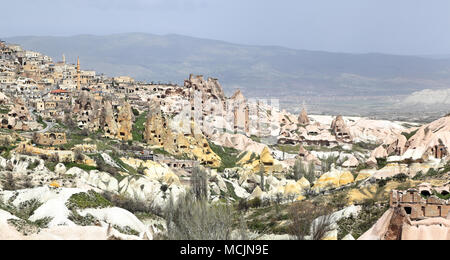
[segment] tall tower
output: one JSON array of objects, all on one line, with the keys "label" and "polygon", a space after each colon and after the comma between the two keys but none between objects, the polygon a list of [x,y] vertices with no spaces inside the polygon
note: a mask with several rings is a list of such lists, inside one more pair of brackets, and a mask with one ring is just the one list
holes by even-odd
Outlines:
[{"label": "tall tower", "polygon": [[80,65],[80,61],[78,56],[77,58],[77,90],[80,91],[81,89],[81,78],[80,73],[81,75]]},{"label": "tall tower", "polygon": [[62,56],[62,60],[63,64],[66,64],[66,58],[64,53]]}]

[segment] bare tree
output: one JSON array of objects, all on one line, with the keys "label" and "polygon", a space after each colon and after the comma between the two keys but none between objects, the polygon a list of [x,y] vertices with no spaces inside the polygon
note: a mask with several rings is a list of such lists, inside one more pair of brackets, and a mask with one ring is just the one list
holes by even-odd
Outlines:
[{"label": "bare tree", "polygon": [[294,164],[293,171],[294,179],[297,181],[303,177],[305,173],[305,171],[304,166],[302,160],[298,159],[299,160],[296,160]]},{"label": "bare tree", "polygon": [[199,166],[197,166],[193,168],[190,180],[191,184],[191,189],[196,199],[200,199],[207,198],[208,190],[208,175],[207,171]]},{"label": "bare tree", "polygon": [[308,166],[308,170],[306,172],[304,177],[311,183],[313,183],[315,180],[316,179],[315,174],[315,166],[314,162],[311,161]]},{"label": "bare tree", "polygon": [[262,191],[265,191],[265,169],[263,164],[260,164],[260,168],[259,172],[260,178],[260,187]]},{"label": "bare tree", "polygon": [[325,173],[330,171],[331,170],[331,166],[336,163],[339,157],[337,156],[329,155],[328,157],[321,159],[321,167],[322,173]]},{"label": "bare tree", "polygon": [[293,170],[294,179],[298,181],[300,179],[304,177],[305,178],[311,183],[313,183],[315,179],[315,166],[314,162],[310,161],[308,165],[305,165],[303,161],[299,159],[297,160],[296,160],[294,165]]}]

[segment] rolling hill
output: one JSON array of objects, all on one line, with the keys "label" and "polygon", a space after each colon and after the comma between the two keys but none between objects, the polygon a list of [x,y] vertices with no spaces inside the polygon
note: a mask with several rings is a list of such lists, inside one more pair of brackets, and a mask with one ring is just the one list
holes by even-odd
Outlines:
[{"label": "rolling hill", "polygon": [[374,53],[364,54],[335,53],[316,51],[297,50],[273,46],[249,46],[177,35],[157,35],[138,33],[129,33],[102,36],[84,35],[65,37],[35,37],[31,36],[2,39],[10,43],[17,43],[28,49],[38,51],[60,60],[63,52],[72,63],[79,55],[84,69],[93,69],[111,76],[122,75],[130,75],[139,80],[181,83],[191,73],[219,78],[227,93],[231,93],[234,89],[239,88],[248,96],[282,98],[298,96],[384,96],[405,95],[424,89],[442,89],[450,87],[450,59],[437,59],[422,57],[391,55]]}]

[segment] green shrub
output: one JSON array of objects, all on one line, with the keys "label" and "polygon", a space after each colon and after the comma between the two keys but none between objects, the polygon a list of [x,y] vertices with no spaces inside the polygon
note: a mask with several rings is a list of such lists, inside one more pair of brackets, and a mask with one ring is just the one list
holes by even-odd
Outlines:
[{"label": "green shrub", "polygon": [[392,178],[397,181],[402,182],[407,181],[405,180],[409,179],[409,176],[403,173],[401,173],[396,175]]},{"label": "green shrub", "polygon": [[402,131],[402,136],[403,134],[406,138],[408,140],[417,133],[418,129],[409,133],[403,132]]},{"label": "green shrub", "polygon": [[379,170],[380,169],[384,168],[387,164],[387,158],[376,158],[377,162],[377,166]]},{"label": "green shrub", "polygon": [[258,197],[257,197],[249,201],[248,202],[248,207],[253,208],[257,208],[261,207],[262,203],[261,199]]}]

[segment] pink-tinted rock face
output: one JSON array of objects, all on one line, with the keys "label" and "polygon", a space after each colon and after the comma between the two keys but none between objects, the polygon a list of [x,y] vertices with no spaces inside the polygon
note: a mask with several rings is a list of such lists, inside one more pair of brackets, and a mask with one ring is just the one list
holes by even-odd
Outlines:
[{"label": "pink-tinted rock face", "polygon": [[405,152],[407,140],[406,137],[402,134],[400,134],[396,139],[396,140],[389,145],[387,149],[387,153],[390,155],[402,156],[401,155]]},{"label": "pink-tinted rock face", "polygon": [[389,224],[392,217],[394,213],[394,209],[389,209],[389,210],[385,212],[379,220],[367,231],[360,237],[359,236],[358,240],[383,240],[385,234],[387,233]]},{"label": "pink-tinted rock face", "polygon": [[307,114],[306,110],[303,108],[300,114],[298,119],[298,123],[302,125],[307,125],[311,122],[310,121]]},{"label": "pink-tinted rock face", "polygon": [[450,240],[450,220],[442,218],[433,218],[431,219],[427,219],[419,221],[412,221],[410,225],[404,225],[402,231],[402,240]]},{"label": "pink-tinted rock face", "polygon": [[413,134],[405,143],[405,138],[400,136],[389,146],[388,151],[389,152],[396,155],[400,155],[405,159],[414,159],[412,160],[424,159],[431,157],[440,159],[448,155],[448,148],[450,144],[450,117],[444,117],[431,123],[418,128],[416,132],[412,132]]},{"label": "pink-tinted rock face", "polygon": [[333,121],[331,125],[331,128],[332,132],[336,137],[336,139],[344,141],[351,141],[352,139],[350,132],[350,130],[344,120],[342,116],[337,116]]},{"label": "pink-tinted rock face", "polygon": [[382,158],[386,158],[388,155],[386,150],[382,145],[376,148],[376,149],[372,151],[370,158],[366,161],[366,163],[372,166],[375,166],[377,163],[377,159]]}]

